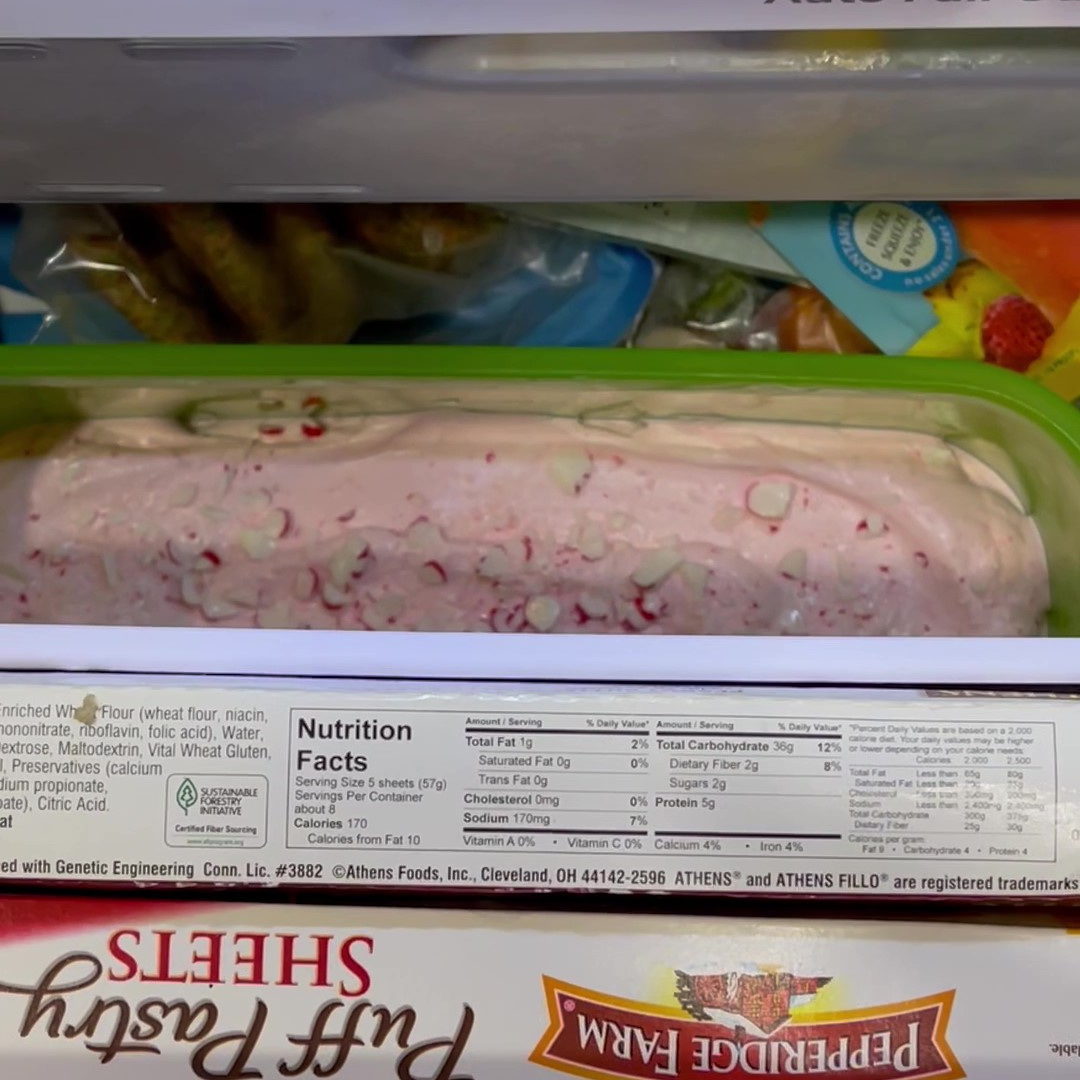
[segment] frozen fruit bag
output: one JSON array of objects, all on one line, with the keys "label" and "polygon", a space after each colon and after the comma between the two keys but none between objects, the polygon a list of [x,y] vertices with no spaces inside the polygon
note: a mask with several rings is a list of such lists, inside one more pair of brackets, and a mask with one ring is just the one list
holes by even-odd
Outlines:
[{"label": "frozen fruit bag", "polygon": [[22,283],[49,304],[67,339],[74,342],[243,343],[341,344],[347,341],[363,317],[363,288],[340,249],[347,241],[317,209],[300,206],[220,206],[197,204],[165,204],[148,206],[26,207],[13,261]]},{"label": "frozen fruit bag", "polygon": [[884,354],[981,360],[1026,374],[1070,401],[1080,401],[1080,203],[905,203],[881,201],[755,206],[752,217],[766,239],[789,261]]}]

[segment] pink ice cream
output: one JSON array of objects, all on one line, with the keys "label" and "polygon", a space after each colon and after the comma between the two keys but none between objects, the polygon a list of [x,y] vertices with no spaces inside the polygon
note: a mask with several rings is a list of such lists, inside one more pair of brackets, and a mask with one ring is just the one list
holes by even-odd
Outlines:
[{"label": "pink ice cream", "polygon": [[70,429],[8,435],[0,444],[0,497],[8,511],[0,527],[0,617],[6,622],[522,632],[874,635],[1032,635],[1041,633],[1049,601],[1047,568],[1038,530],[999,476],[974,458],[928,435],[747,422],[654,420],[629,435],[546,417],[434,411],[327,424],[315,414],[300,422],[235,421],[197,432],[167,420],[94,421]]}]

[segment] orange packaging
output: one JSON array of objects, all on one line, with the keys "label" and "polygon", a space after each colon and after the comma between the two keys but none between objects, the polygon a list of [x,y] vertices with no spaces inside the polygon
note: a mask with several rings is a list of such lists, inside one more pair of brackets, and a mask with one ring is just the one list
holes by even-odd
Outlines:
[{"label": "orange packaging", "polygon": [[[1012,203],[915,203],[871,202],[757,207],[754,222],[781,255],[797,268],[821,296],[816,301],[792,292],[792,311],[800,314],[794,343],[800,349],[825,347],[838,352],[860,351],[860,338],[886,354],[982,360],[1029,375],[1069,401],[1080,401],[1080,202]],[[831,327],[831,334],[812,333],[806,325],[809,315],[816,312],[819,324]]]}]

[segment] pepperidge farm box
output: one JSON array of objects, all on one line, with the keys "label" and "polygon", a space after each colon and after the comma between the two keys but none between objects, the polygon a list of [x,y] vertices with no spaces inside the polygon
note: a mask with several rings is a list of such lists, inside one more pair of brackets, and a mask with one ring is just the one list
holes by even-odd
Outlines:
[{"label": "pepperidge farm box", "polygon": [[626,916],[80,900],[24,897],[0,899],[0,1056],[7,1075],[42,1080],[125,1080],[152,1074],[159,1080],[355,1076],[376,1080],[539,1080],[561,1074],[593,1080],[638,1080],[818,1076],[878,1080],[1051,1078],[1076,1075],[1080,1033],[1074,1004],[1080,991],[1080,939],[1063,930],[899,923],[777,922]]}]

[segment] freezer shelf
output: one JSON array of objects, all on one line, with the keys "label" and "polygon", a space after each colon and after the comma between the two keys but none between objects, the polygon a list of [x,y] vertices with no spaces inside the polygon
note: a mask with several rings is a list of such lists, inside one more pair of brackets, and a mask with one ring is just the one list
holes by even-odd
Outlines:
[{"label": "freezer shelf", "polygon": [[982,0],[978,3],[943,3],[939,0],[834,0],[762,2],[758,0],[674,0],[660,5],[651,0],[550,0],[542,4],[507,3],[503,0],[459,0],[452,4],[432,4],[426,0],[326,0],[315,6],[288,0],[264,0],[256,6],[244,0],[189,0],[182,4],[158,0],[5,0],[0,16],[0,37],[113,38],[140,36],[209,38],[266,35],[299,37],[570,32],[807,30],[985,27],[1074,27],[1080,25],[1080,14],[1066,0]]},{"label": "freezer shelf", "polygon": [[0,43],[0,98],[21,103],[0,120],[0,200],[385,200],[548,201],[1072,197],[1080,161],[1074,114],[1080,67],[1080,31],[1048,31],[1023,37],[1007,32],[929,40],[889,37],[883,49],[806,52],[799,43],[783,47],[756,35],[680,34],[363,38],[221,41],[43,40]]},{"label": "freezer shelf", "polygon": [[0,627],[0,654],[5,672],[117,672],[149,674],[249,675],[360,678],[523,680],[614,683],[635,683],[874,686],[1051,687],[1075,685],[1080,663],[1080,641],[1075,638],[992,639],[684,637],[481,635],[462,633],[409,633],[180,628],[108,628],[21,625]]}]

